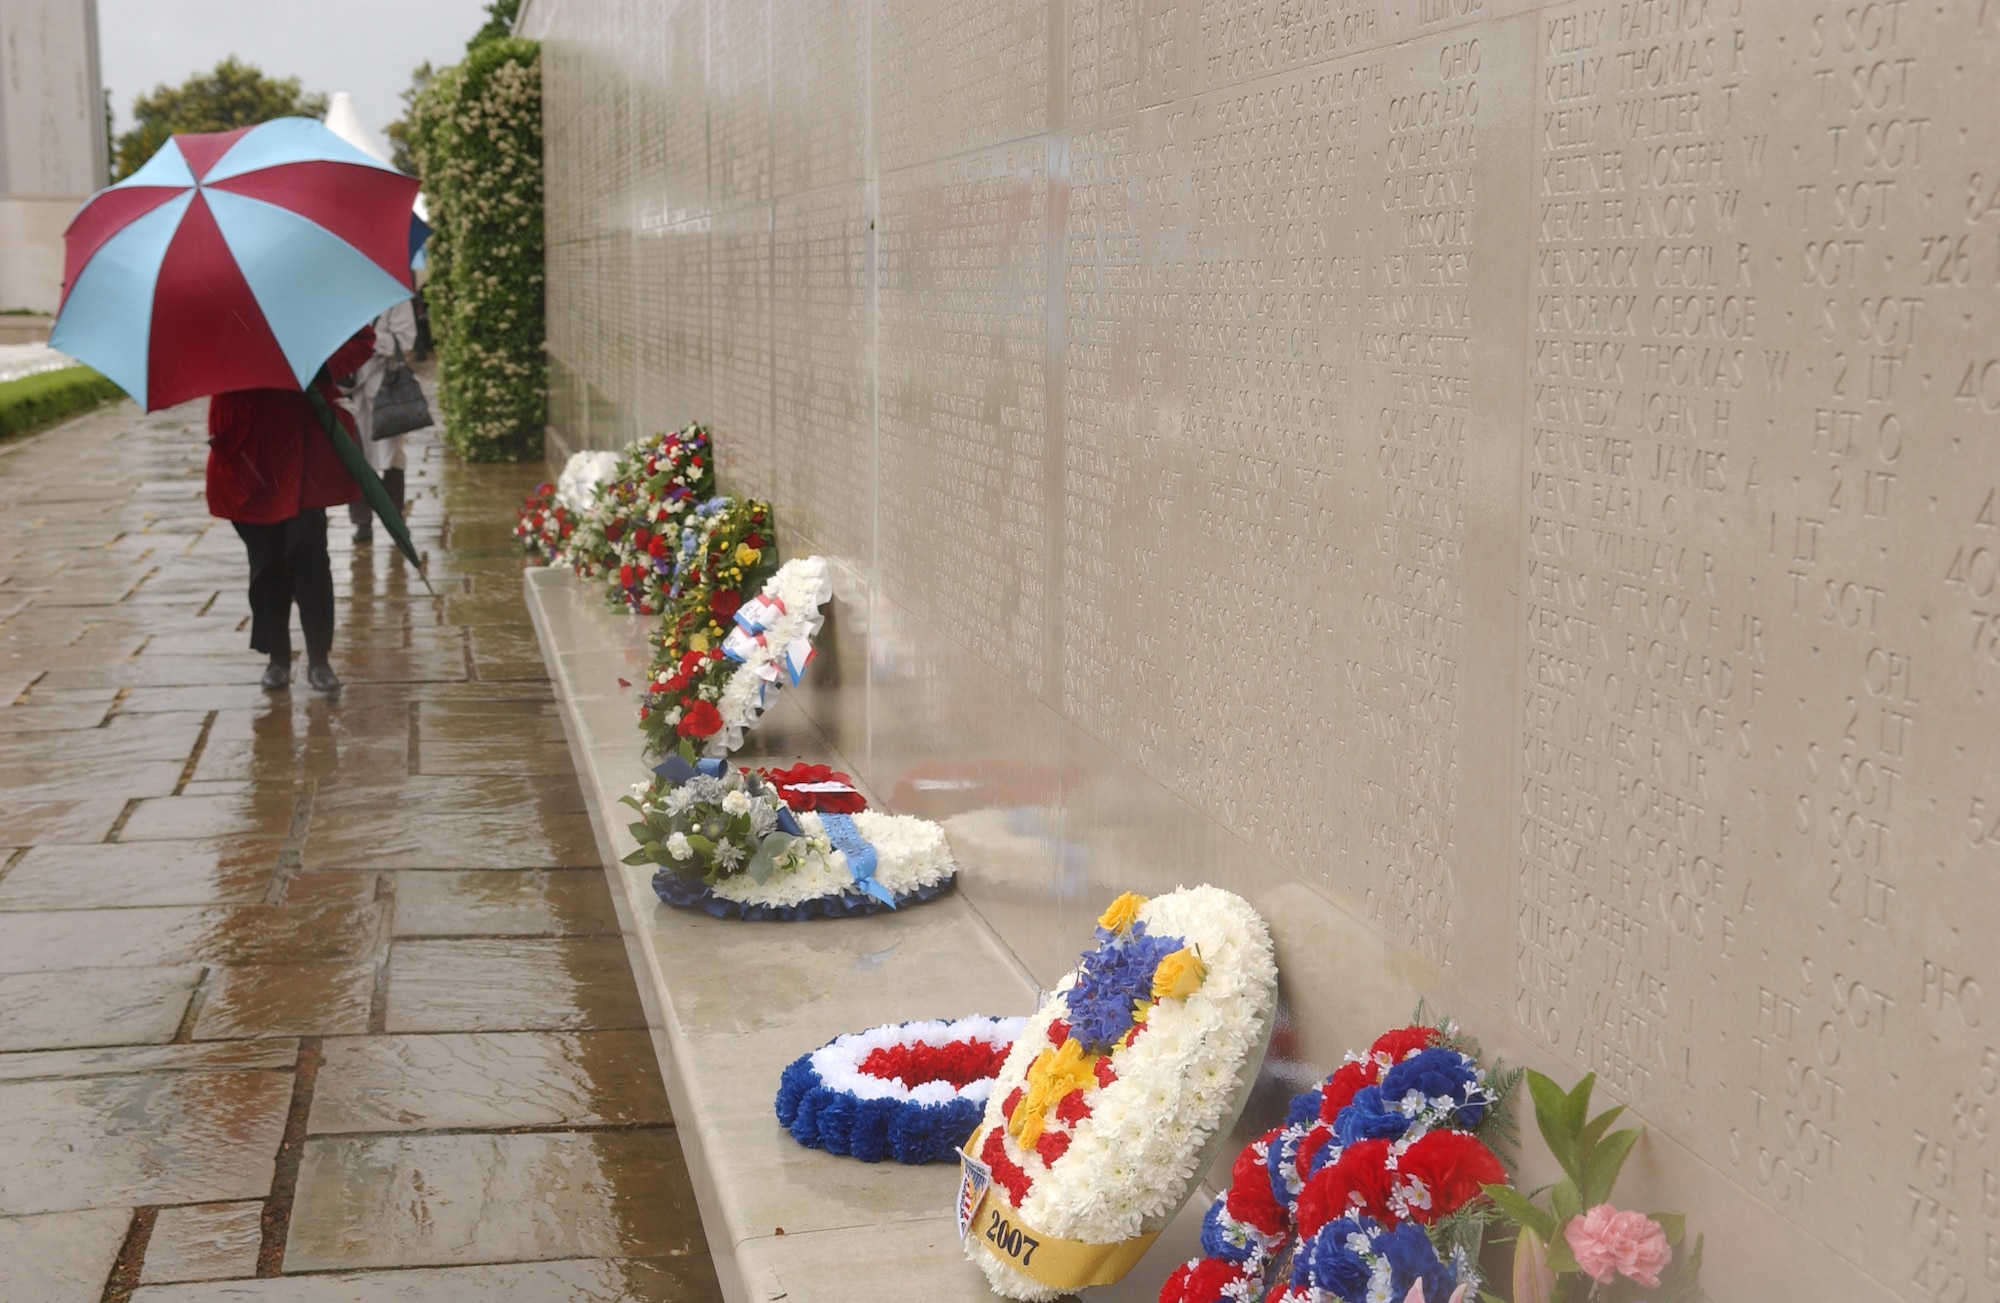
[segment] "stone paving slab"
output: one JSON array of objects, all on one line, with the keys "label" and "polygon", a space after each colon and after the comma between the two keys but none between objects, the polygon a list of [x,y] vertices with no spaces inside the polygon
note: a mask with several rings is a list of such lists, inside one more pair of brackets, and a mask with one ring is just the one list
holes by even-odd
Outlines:
[{"label": "stone paving slab", "polygon": [[312,1134],[570,1126],[663,1125],[672,1121],[664,1095],[643,1088],[658,1077],[649,1036],[642,1030],[574,1033],[531,1032],[378,1036],[327,1040],[307,1130]]},{"label": "stone paving slab", "polygon": [[671,1131],[648,1129],[583,1132],[316,1137],[306,1143],[286,1260],[288,1271],[301,1271],[602,1256],[689,1256],[705,1252],[686,1168]]},{"label": "stone paving slab", "polygon": [[351,548],[337,512],[332,532],[340,695],[263,691],[250,649],[242,545],[202,503],[202,404],[147,416],[116,406],[0,449],[11,506],[0,518],[0,877],[0,1303],[210,1300],[713,1299],[719,1295],[679,1147],[552,692],[536,655],[509,533],[514,509],[542,467],[465,467],[444,456],[434,432],[410,436],[412,524],[440,598],[429,597],[391,548]]}]

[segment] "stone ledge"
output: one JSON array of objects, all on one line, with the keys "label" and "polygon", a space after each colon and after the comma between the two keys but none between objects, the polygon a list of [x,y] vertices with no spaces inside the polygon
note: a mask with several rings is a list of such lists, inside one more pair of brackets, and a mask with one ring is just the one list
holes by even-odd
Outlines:
[{"label": "stone ledge", "polygon": [[[957,1169],[944,1165],[866,1164],[800,1147],[777,1125],[772,1103],[781,1070],[794,1058],[843,1032],[908,1019],[1028,1012],[1038,991],[1027,971],[959,892],[904,912],[801,924],[747,924],[661,907],[650,889],[651,870],[618,863],[635,845],[617,800],[647,773],[633,720],[636,686],[643,679],[647,657],[642,620],[609,612],[595,592],[566,571],[527,570],[525,595],[554,684],[724,1293],[731,1300],[979,1300],[993,1297],[956,1242],[951,1212]],[[1196,1197],[1126,1282],[1092,1294],[1092,1300],[1150,1300],[1172,1264],[1193,1253],[1206,1198]],[[739,760],[771,752],[797,753],[847,767],[789,695],[781,695]]]}]

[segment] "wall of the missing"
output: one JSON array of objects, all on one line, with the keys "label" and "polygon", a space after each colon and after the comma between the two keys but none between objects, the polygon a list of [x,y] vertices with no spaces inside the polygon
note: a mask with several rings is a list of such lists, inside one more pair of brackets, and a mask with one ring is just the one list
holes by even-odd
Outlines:
[{"label": "wall of the missing", "polygon": [[1207,879],[1249,895],[1280,936],[1294,1062],[1319,1069],[1427,996],[1512,1058],[1570,1077],[1591,1069],[1649,1125],[1624,1202],[1687,1209],[1706,1232],[1716,1297],[1970,1299],[1993,1293],[2000,1222],[1988,1120],[2000,1106],[1989,983],[2000,864],[2000,159],[1990,146],[2000,31],[1995,6],[1664,0],[1534,5],[1525,0],[689,2],[533,0],[523,32],[545,40],[553,445],[604,447],[697,417],[715,429],[726,486],[775,500],[788,551],[836,558],[840,600],[809,706],[869,782],[903,808],[947,817],[975,900],[1046,982],[1074,955],[1110,893]]}]

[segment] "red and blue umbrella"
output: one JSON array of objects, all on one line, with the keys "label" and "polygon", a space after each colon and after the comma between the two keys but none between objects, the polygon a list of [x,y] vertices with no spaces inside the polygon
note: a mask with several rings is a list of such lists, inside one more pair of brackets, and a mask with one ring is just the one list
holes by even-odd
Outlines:
[{"label": "red and blue umbrella", "polygon": [[410,267],[412,207],[419,184],[306,118],[282,118],[235,131],[176,135],[133,175],[91,197],[67,228],[63,299],[50,346],[99,370],[150,411],[218,392],[257,388],[304,389],[324,361],[353,333],[414,291]]}]

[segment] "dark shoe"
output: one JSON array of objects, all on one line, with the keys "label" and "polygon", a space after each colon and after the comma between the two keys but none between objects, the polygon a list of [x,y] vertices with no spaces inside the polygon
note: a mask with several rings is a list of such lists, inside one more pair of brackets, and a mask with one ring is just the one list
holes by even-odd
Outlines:
[{"label": "dark shoe", "polygon": [[309,665],[307,677],[308,683],[312,690],[323,693],[332,693],[340,690],[341,682],[327,662],[316,662]]},{"label": "dark shoe", "polygon": [[372,545],[372,525],[365,521],[355,527],[352,533],[351,540],[355,545]]},{"label": "dark shoe", "polygon": [[271,691],[287,691],[290,683],[290,663],[274,659],[270,660],[262,676],[261,685],[264,689]]}]

